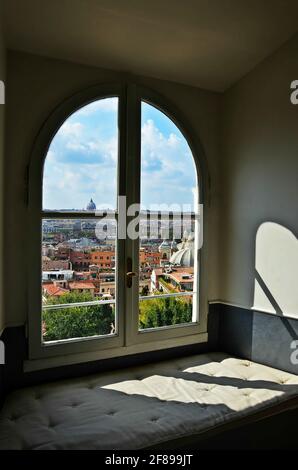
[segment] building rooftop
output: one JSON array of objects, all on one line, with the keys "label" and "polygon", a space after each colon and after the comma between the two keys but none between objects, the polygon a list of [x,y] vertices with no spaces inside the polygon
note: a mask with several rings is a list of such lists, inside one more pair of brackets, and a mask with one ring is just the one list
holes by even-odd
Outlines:
[{"label": "building rooftop", "polygon": [[95,287],[93,283],[92,282],[80,281],[75,281],[73,282],[69,282],[69,288],[70,290],[85,289],[95,289]]},{"label": "building rooftop", "polygon": [[53,296],[59,296],[63,295],[68,292],[68,290],[60,287],[52,283],[44,283],[42,287],[43,287],[43,289],[48,295]]},{"label": "building rooftop", "polygon": [[193,277],[190,273],[182,272],[174,272],[167,275],[169,277],[176,281],[178,283],[193,283],[194,281]]}]

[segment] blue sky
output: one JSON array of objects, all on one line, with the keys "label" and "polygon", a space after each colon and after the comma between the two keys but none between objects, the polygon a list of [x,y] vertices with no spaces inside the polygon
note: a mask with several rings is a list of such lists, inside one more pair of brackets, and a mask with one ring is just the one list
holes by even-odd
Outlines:
[{"label": "blue sky", "polygon": [[[117,114],[118,98],[108,98],[91,103],[72,114],[63,124],[52,141],[45,162],[43,188],[43,209],[84,209],[92,196],[98,208],[107,208],[114,209],[116,205],[117,149],[118,143]],[[193,191],[196,185],[195,169],[190,149],[185,139],[177,127],[165,114],[148,104],[142,102],[141,151],[141,205],[147,209],[157,209],[158,204],[193,204]]]}]

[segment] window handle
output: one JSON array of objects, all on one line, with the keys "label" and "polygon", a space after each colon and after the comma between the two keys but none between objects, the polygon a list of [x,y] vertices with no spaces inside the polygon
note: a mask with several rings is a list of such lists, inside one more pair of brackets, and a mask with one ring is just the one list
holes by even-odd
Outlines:
[{"label": "window handle", "polygon": [[132,287],[132,278],[137,276],[138,275],[134,272],[130,271],[126,273],[127,279],[127,287],[130,288]]},{"label": "window handle", "polygon": [[133,259],[129,258],[127,260],[127,271],[126,275],[127,281],[127,287],[130,288],[132,287],[132,278],[137,276],[137,273],[132,270],[132,260]]}]

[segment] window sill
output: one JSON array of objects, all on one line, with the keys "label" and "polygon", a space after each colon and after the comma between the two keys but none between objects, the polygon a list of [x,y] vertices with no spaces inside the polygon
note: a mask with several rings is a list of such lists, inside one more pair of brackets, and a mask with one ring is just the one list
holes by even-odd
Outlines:
[{"label": "window sill", "polygon": [[33,359],[24,361],[23,367],[24,373],[64,366],[107,359],[146,352],[155,351],[176,347],[189,345],[203,343],[208,341],[208,333],[198,333],[200,334],[191,335],[184,337],[175,338],[159,341],[149,342],[142,344],[132,345],[98,351],[87,352],[78,354],[71,354],[40,359]]}]

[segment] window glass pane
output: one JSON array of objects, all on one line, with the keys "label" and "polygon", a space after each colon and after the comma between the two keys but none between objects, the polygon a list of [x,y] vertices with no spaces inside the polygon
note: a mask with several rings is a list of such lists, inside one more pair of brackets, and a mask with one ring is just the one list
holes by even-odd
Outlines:
[{"label": "window glass pane", "polygon": [[118,323],[116,308],[116,274],[117,268],[116,245],[116,226],[114,212],[117,206],[118,118],[118,98],[108,98],[92,102],[73,113],[62,125],[51,142],[44,164],[43,193],[43,211],[86,211],[107,210],[111,214],[107,220],[83,218],[64,219],[44,218],[42,224],[42,332],[44,342],[90,336],[111,335],[117,333]]},{"label": "window glass pane", "polygon": [[141,204],[143,208],[148,209],[155,205],[159,207],[162,205],[185,207],[185,211],[194,211],[194,193],[197,188],[197,183],[196,170],[192,153],[186,140],[176,125],[162,112],[148,103],[142,102],[141,141]]},{"label": "window glass pane", "polygon": [[43,219],[42,227],[42,333],[44,342],[90,336],[107,335],[112,335],[116,333],[118,328],[118,322],[116,306],[116,285],[117,267],[116,244],[116,225],[115,218],[105,219],[85,219],[74,218],[72,219]]},{"label": "window glass pane", "polygon": [[118,149],[118,98],[107,98],[90,103],[72,114],[62,125],[52,140],[45,160],[43,184],[43,210],[74,210],[115,209],[117,196],[117,171]]},{"label": "window glass pane", "polygon": [[195,212],[197,205],[198,186],[193,156],[185,138],[175,125],[164,113],[143,101],[142,106],[141,148],[141,211],[139,260],[140,264],[139,283],[140,290],[139,313],[139,329],[162,327],[193,322],[197,320],[193,310],[197,274],[195,270]]},{"label": "window glass pane", "polygon": [[160,298],[157,296],[153,299],[141,299],[139,309],[140,309],[139,320],[139,328],[142,329],[154,328],[188,323],[192,322],[192,296],[187,296],[163,297],[161,293]]},{"label": "window glass pane", "polygon": [[[48,343],[52,341],[65,340],[76,338],[97,336],[110,335],[114,332],[115,303],[99,302],[86,306],[82,305],[78,306],[62,305],[62,302],[69,302],[66,295],[60,301],[59,305],[49,307],[44,305],[43,310],[42,331],[44,343]],[[86,294],[85,299],[90,298]],[[78,296],[81,300],[83,296]]]}]

